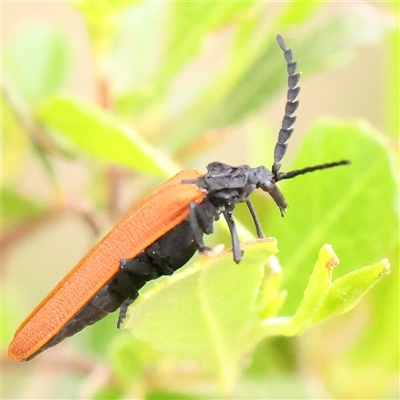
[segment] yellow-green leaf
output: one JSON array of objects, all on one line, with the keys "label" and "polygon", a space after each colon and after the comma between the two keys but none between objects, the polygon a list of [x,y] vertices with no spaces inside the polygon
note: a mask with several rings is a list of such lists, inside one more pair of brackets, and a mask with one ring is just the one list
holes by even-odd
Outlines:
[{"label": "yellow-green leaf", "polygon": [[76,98],[72,96],[60,95],[51,98],[39,107],[37,111],[38,120],[49,127],[56,128],[57,132],[67,139],[86,154],[108,162],[141,171],[165,176],[169,176],[177,171],[178,167],[158,150],[154,148],[129,126],[117,117],[88,102]]},{"label": "yellow-green leaf", "polygon": [[130,307],[125,327],[133,332],[136,337],[162,352],[183,359],[194,360],[217,377],[220,383],[226,388],[231,386],[237,373],[238,362],[248,349],[249,344],[247,339],[257,319],[257,304],[258,292],[264,273],[264,265],[270,255],[277,252],[275,240],[270,238],[248,242],[244,247],[244,255],[240,264],[234,264],[231,251],[227,251],[217,256],[203,257],[197,262],[169,277],[157,281],[153,288],[141,295]]}]

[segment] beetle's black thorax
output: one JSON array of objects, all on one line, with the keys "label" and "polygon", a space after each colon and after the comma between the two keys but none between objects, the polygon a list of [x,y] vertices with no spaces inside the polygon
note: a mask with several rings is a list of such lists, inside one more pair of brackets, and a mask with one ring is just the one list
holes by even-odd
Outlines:
[{"label": "beetle's black thorax", "polygon": [[222,207],[226,209],[232,208],[239,202],[244,202],[257,186],[257,177],[255,180],[254,170],[246,164],[238,167],[234,167],[218,162],[212,162],[207,167],[207,173],[196,181],[196,183],[199,187],[207,192],[207,198],[217,207]]},{"label": "beetle's black thorax", "polygon": [[212,162],[207,167],[207,173],[192,183],[196,183],[199,187],[207,193],[207,198],[220,213],[221,210],[232,211],[238,202],[247,202],[249,196],[255,189],[259,188],[269,193],[273,198],[281,210],[284,212],[287,206],[282,194],[275,184],[275,175],[264,166],[253,168],[247,165],[243,165],[235,167],[219,162]]}]

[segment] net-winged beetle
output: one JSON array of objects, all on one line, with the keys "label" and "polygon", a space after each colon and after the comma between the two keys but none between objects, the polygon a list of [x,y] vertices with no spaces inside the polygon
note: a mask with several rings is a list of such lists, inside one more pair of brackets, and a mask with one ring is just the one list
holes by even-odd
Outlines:
[{"label": "net-winged beetle", "polygon": [[196,251],[205,251],[203,235],[212,233],[213,223],[222,214],[226,220],[232,237],[233,258],[236,263],[240,262],[242,253],[232,213],[237,203],[245,202],[254,221],[258,238],[265,237],[249,197],[252,192],[258,188],[270,194],[283,215],[287,208],[283,194],[276,185],[279,181],[317,170],[348,164],[347,160],[318,165],[288,172],[280,172],[280,162],[285,154],[288,140],[293,132],[292,126],[296,119],[293,115],[299,104],[297,97],[300,90],[297,85],[300,77],[292,58],[292,51],[286,47],[283,37],[278,34],[277,41],[284,54],[287,63],[288,81],[287,100],[282,124],[274,151],[274,162],[270,171],[264,166],[253,168],[246,165],[235,167],[218,162],[209,163],[206,174],[195,170],[184,170],[156,189],[130,210],[112,230],[97,244],[88,253],[36,308],[19,327],[9,347],[9,358],[16,360],[28,360],[101,319],[106,315],[120,308],[118,328],[125,317],[128,306],[137,298],[139,289],[147,282],[163,275],[169,275],[186,264]]}]

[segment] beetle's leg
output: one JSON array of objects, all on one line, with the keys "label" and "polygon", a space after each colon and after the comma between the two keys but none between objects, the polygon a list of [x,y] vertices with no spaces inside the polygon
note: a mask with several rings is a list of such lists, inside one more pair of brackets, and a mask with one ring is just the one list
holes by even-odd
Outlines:
[{"label": "beetle's leg", "polygon": [[202,253],[211,249],[205,245],[203,239],[204,230],[201,228],[199,218],[201,221],[201,215],[197,211],[197,205],[194,201],[189,204],[189,221],[194,241],[197,247],[199,252]]},{"label": "beetle's leg", "polygon": [[131,259],[121,259],[119,267],[119,272],[108,285],[113,290],[126,298],[121,305],[117,325],[119,329],[126,316],[128,307],[139,295],[139,289],[143,287],[145,283],[160,276],[160,274],[156,272],[153,265],[145,261],[146,257],[143,253]]},{"label": "beetle's leg", "polygon": [[118,319],[117,324],[117,328],[120,329],[125,318],[126,318],[128,307],[132,304],[135,299],[130,298],[126,298],[122,304],[121,303]]},{"label": "beetle's leg", "polygon": [[258,238],[264,238],[265,236],[264,234],[258,218],[254,208],[249,198],[248,200],[247,198],[246,203],[247,205],[256,227],[257,235]]},{"label": "beetle's leg", "polygon": [[157,279],[159,276],[155,271],[153,266],[146,262],[141,260],[137,256],[131,259],[123,259],[120,261],[119,270],[128,272],[130,274],[135,276],[139,278],[143,278],[147,280]]},{"label": "beetle's leg", "polygon": [[234,261],[238,264],[240,262],[243,254],[243,252],[240,248],[240,242],[237,233],[235,224],[232,213],[233,212],[224,210],[223,213],[229,228],[232,240],[232,245]]}]

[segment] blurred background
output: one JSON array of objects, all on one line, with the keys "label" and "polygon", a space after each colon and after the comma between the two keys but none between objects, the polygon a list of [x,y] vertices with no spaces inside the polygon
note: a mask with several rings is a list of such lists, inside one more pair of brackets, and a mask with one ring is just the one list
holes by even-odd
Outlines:
[{"label": "blurred background", "polygon": [[[398,4],[377,2],[321,3],[284,2],[138,2],[82,1],[74,2],[10,2],[2,4],[2,220],[2,334],[3,398],[150,398],[398,398],[398,150],[398,88],[399,52]],[[283,35],[302,73],[300,99],[294,136],[290,140],[282,170],[348,158],[354,162],[349,169],[310,176],[281,185],[290,207],[283,222],[273,204],[262,193],[253,195],[266,235],[277,237],[283,271],[283,288],[289,295],[280,315],[292,315],[299,302],[321,245],[331,243],[342,262],[334,274],[341,275],[388,257],[393,272],[370,291],[353,311],[311,329],[296,338],[273,337],[260,343],[240,364],[238,378],[231,393],[221,394],[213,378],[193,364],[154,354],[152,348],[134,339],[130,332],[115,330],[115,314],[26,364],[7,359],[7,347],[15,331],[24,318],[87,251],[138,200],[178,170],[193,167],[203,171],[209,162],[216,160],[233,164],[270,165],[286,99],[286,65],[275,38],[277,32]],[[207,239],[209,244],[230,243],[225,229],[218,227],[216,236]],[[246,214],[238,209],[237,218],[247,227]]]}]

